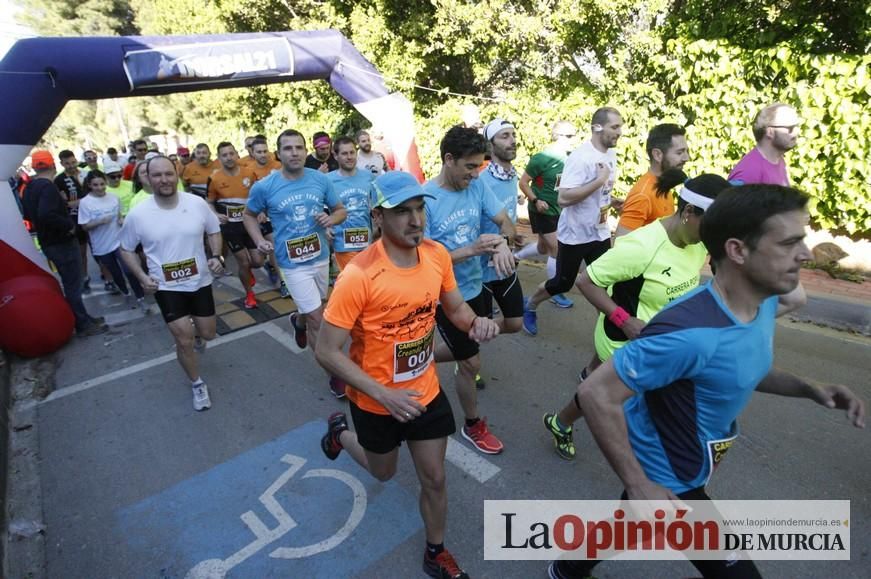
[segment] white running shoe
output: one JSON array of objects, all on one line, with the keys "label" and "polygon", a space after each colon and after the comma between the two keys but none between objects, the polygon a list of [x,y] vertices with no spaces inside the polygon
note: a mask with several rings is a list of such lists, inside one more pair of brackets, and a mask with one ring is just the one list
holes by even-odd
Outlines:
[{"label": "white running shoe", "polygon": [[192,387],[193,401],[193,406],[196,411],[202,411],[211,408],[211,403],[207,386],[203,381],[199,384]]}]

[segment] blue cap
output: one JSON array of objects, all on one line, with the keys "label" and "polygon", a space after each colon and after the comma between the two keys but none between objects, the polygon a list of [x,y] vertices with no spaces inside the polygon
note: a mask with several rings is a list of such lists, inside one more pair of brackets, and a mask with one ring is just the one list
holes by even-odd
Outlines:
[{"label": "blue cap", "polygon": [[373,207],[382,207],[388,209],[394,208],[408,200],[417,197],[427,197],[435,200],[435,196],[425,191],[414,176],[409,173],[400,171],[390,171],[376,178],[372,185],[374,193],[373,198]]}]

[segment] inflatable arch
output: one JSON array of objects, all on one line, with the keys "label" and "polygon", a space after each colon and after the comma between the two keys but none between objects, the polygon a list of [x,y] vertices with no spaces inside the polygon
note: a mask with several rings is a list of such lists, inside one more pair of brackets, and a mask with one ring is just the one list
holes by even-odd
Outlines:
[{"label": "inflatable arch", "polygon": [[400,167],[422,179],[414,137],[412,106],[400,93],[389,93],[379,72],[336,30],[321,31],[153,37],[35,38],[17,41],[0,64],[0,213],[0,347],[29,357],[56,351],[72,333],[72,316],[49,269],[25,229],[8,181],[69,100],[88,100],[164,94],[319,79],[325,80],[364,116],[383,129]]}]

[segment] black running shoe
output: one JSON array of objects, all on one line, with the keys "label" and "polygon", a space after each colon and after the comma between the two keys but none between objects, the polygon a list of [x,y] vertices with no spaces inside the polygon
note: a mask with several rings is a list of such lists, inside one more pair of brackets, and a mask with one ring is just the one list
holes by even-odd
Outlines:
[{"label": "black running shoe", "polygon": [[343,448],[339,440],[340,433],[348,429],[348,425],[345,413],[341,412],[335,412],[328,419],[328,428],[327,433],[321,438],[321,448],[327,458],[334,461],[338,456]]}]

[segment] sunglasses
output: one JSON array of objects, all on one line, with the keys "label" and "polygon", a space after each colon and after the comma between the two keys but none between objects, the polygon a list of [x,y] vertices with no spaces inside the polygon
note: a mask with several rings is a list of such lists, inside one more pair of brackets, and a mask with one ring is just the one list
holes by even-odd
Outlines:
[{"label": "sunglasses", "polygon": [[122,173],[110,173],[106,175],[108,178],[115,179],[120,178],[122,177]]}]

